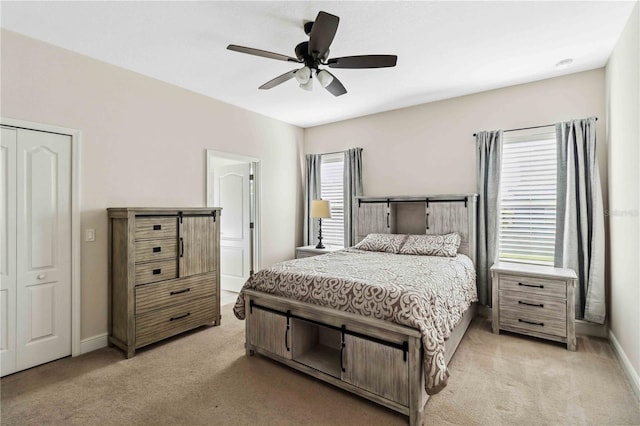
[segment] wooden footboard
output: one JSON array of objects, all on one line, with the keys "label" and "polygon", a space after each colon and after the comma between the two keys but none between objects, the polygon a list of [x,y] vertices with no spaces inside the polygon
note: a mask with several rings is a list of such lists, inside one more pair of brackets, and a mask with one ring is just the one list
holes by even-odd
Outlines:
[{"label": "wooden footboard", "polygon": [[[424,389],[421,335],[418,330],[385,321],[369,318],[271,295],[253,290],[245,290],[246,334],[246,346],[247,354],[259,353],[322,380],[399,412],[408,416],[411,425],[422,425],[424,407],[428,397]],[[448,363],[475,313],[475,305],[465,316],[461,324],[447,341],[446,352]]]}]

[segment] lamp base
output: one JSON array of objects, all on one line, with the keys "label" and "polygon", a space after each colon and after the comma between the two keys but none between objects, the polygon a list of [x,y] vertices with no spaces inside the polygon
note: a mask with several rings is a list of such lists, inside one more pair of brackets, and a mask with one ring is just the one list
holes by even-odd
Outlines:
[{"label": "lamp base", "polygon": [[316,246],[315,248],[320,249],[324,249],[326,248],[322,242],[321,240]]}]

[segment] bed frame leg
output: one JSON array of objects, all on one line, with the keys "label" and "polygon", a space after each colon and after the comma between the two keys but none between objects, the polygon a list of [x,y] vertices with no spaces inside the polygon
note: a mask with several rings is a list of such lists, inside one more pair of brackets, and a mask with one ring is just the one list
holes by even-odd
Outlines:
[{"label": "bed frame leg", "polygon": [[422,426],[424,419],[424,408],[426,401],[423,397],[423,388],[422,390],[423,378],[421,361],[421,338],[411,337],[409,340],[409,372],[421,372],[417,374],[414,373],[409,375],[409,422],[411,426]]},{"label": "bed frame leg", "polygon": [[256,353],[250,343],[251,339],[251,334],[250,319],[251,309],[250,296],[245,295],[245,344],[246,356],[252,356]]}]

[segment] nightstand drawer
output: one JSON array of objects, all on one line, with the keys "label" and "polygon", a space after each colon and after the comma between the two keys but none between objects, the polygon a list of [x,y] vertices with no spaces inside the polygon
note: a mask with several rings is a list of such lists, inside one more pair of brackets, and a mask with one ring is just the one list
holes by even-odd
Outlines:
[{"label": "nightstand drawer", "polygon": [[500,312],[510,311],[515,312],[520,312],[524,315],[528,315],[537,318],[545,317],[566,321],[566,299],[544,296],[523,292],[501,291],[499,299]]},{"label": "nightstand drawer", "polygon": [[552,296],[562,298],[566,298],[566,282],[564,281],[534,277],[501,274],[499,282],[499,291],[503,291],[505,290],[532,293],[540,295]]},{"label": "nightstand drawer", "polygon": [[517,331],[522,330],[529,331],[562,337],[567,337],[567,323],[566,318],[552,318],[519,311],[505,310],[501,310],[500,315],[500,328],[508,330],[515,329],[512,331]]}]

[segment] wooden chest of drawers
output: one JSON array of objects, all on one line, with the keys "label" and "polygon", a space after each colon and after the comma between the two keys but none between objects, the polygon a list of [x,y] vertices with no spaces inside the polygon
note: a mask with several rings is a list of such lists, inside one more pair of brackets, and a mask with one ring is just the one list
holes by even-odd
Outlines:
[{"label": "wooden chest of drawers", "polygon": [[219,254],[219,234],[220,208],[194,208],[172,209],[146,208],[109,208],[109,343],[117,346],[124,350],[128,358],[134,356],[136,349],[199,326],[210,324],[220,325]]},{"label": "wooden chest of drawers", "polygon": [[568,350],[576,349],[575,328],[575,294],[576,274],[573,270],[542,266],[502,262],[497,262],[491,269],[493,285],[492,298],[493,319],[492,324],[494,334],[505,330],[566,343]]}]

